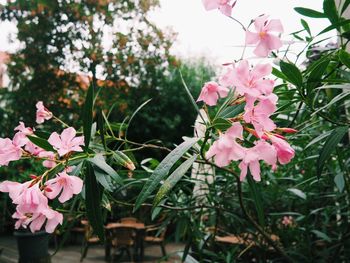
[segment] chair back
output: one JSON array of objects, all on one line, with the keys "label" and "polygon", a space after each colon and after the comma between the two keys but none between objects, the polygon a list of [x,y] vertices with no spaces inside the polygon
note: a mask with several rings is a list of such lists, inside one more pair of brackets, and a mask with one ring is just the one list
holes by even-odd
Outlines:
[{"label": "chair back", "polygon": [[132,217],[124,217],[126,218],[121,218],[120,221],[122,223],[137,223],[139,222],[136,218]]},{"label": "chair back", "polygon": [[116,247],[125,246],[133,246],[135,243],[136,234],[135,229],[128,227],[120,227],[113,229],[111,237],[112,239],[112,245]]}]

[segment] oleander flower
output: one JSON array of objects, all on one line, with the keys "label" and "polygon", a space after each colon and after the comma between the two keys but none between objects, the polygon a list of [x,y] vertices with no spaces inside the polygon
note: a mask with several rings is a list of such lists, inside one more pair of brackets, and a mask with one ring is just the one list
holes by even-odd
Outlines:
[{"label": "oleander flower", "polygon": [[280,38],[271,32],[279,33],[283,33],[283,27],[280,20],[274,19],[268,20],[268,15],[264,15],[255,19],[254,25],[256,32],[252,32],[248,30],[246,32],[246,42],[245,40],[246,45],[252,45],[256,44],[256,48],[253,50],[254,54],[260,57],[267,57],[271,51],[279,49],[282,45]]},{"label": "oleander flower", "polygon": [[49,111],[44,105],[42,101],[38,101],[36,105],[37,110],[36,115],[36,121],[39,125],[40,124],[44,123],[45,120],[50,120],[53,116],[52,112]]},{"label": "oleander flower", "polygon": [[52,199],[56,198],[60,193],[60,197],[57,199],[62,203],[63,203],[72,198],[72,196],[80,193],[82,189],[83,185],[83,180],[76,176],[71,176],[69,175],[65,172],[61,172],[53,179],[48,180],[46,183],[46,187],[47,187],[51,190],[46,192],[46,196],[51,199]]},{"label": "oleander flower", "polygon": [[220,86],[220,85],[215,82],[207,82],[203,87],[200,94],[199,99],[198,97],[197,101],[202,101],[208,105],[211,106],[215,106],[219,97],[222,98],[226,97],[228,94],[228,89]]},{"label": "oleander flower", "polygon": [[0,138],[0,166],[7,166],[11,161],[15,161],[20,159],[22,155],[22,150],[20,147],[20,146],[14,144],[12,140],[8,138]]},{"label": "oleander flower", "polygon": [[231,16],[233,7],[235,5],[235,1],[232,5],[231,1],[232,2],[231,0],[202,0],[202,2],[206,10],[208,11],[216,9],[219,9],[223,14],[227,16]]},{"label": "oleander flower", "polygon": [[73,127],[69,127],[69,128],[64,129],[60,136],[57,132],[53,132],[50,136],[48,140],[48,141],[57,151],[60,156],[64,156],[66,154],[70,152],[82,152],[83,150],[80,146],[84,146],[84,136],[82,136],[76,137],[76,131]]}]

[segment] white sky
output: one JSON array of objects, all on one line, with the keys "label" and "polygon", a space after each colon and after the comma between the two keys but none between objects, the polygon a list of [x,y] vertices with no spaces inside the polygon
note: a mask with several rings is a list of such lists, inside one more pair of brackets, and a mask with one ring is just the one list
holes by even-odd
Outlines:
[{"label": "white sky", "polygon": [[[241,46],[244,42],[244,33],[239,25],[235,23],[230,19],[221,14],[217,9],[209,12],[205,11],[201,0],[160,0],[162,7],[151,14],[151,17],[161,28],[172,27],[175,32],[178,32],[178,40],[174,45],[173,52],[176,54],[186,58],[192,57],[205,56],[218,63],[222,63],[231,61],[240,57],[242,50]],[[239,20],[245,25],[252,19],[262,14],[269,14],[273,18],[281,19],[285,32],[283,36],[283,40],[291,40],[288,34],[301,29],[300,20],[301,16],[296,13],[293,8],[299,6],[306,7],[321,11],[322,9],[322,0],[302,1],[304,0],[238,0],[233,12],[233,16]],[[15,32],[15,26],[9,23],[0,23],[0,51],[14,51],[16,45],[9,45],[8,40],[8,36],[10,32]],[[313,34],[315,34],[330,24],[327,19],[310,19],[303,17],[309,24]],[[251,51],[249,48],[247,55],[250,55]]]}]

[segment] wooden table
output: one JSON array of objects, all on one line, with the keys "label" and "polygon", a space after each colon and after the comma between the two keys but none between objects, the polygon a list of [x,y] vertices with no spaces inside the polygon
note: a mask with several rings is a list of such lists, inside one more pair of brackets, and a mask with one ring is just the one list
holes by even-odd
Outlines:
[{"label": "wooden table", "polygon": [[113,229],[122,228],[130,228],[135,230],[136,234],[134,252],[134,254],[138,256],[140,260],[142,260],[144,256],[144,238],[146,230],[145,224],[143,223],[137,223],[131,222],[123,223],[117,222],[119,223],[110,223],[105,226],[106,235],[105,252],[105,259],[109,261],[111,254],[111,244],[112,240],[109,237],[108,231],[112,231]]}]

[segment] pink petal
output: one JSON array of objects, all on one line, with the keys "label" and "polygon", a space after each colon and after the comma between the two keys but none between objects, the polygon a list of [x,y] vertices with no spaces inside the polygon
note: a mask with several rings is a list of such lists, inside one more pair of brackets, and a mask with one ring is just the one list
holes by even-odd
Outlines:
[{"label": "pink petal", "polygon": [[53,132],[50,136],[48,140],[48,141],[52,146],[56,148],[60,148],[62,144],[61,138],[60,137],[57,132]]},{"label": "pink petal", "polygon": [[284,31],[281,21],[278,19],[271,19],[266,27],[267,32],[268,31],[272,31],[280,33],[283,33]]},{"label": "pink petal", "polygon": [[79,194],[82,190],[83,184],[83,180],[80,178],[76,176],[69,176],[70,180],[70,183],[72,188],[73,194]]},{"label": "pink petal", "polygon": [[242,161],[239,165],[240,171],[241,169],[240,177],[240,181],[244,181],[245,178],[247,174],[247,164]]},{"label": "pink petal", "polygon": [[252,175],[254,180],[259,182],[261,181],[260,172],[260,166],[259,161],[255,160],[257,161],[253,161],[249,163],[249,169]]},{"label": "pink petal", "polygon": [[259,42],[260,38],[258,33],[251,32],[247,30],[246,33],[245,44],[248,45],[257,44],[255,43]]},{"label": "pink petal", "polygon": [[257,32],[259,32],[263,31],[265,24],[265,23],[267,20],[269,16],[267,15],[264,15],[257,17],[254,22],[254,25]]},{"label": "pink petal", "polygon": [[61,139],[64,144],[66,144],[68,142],[72,141],[73,139],[76,135],[76,131],[73,127],[69,127],[69,128],[64,129],[62,133],[61,134]]},{"label": "pink petal", "polygon": [[272,70],[272,66],[269,64],[258,64],[252,69],[251,74],[254,80],[258,80],[271,74]]},{"label": "pink petal", "polygon": [[222,13],[223,14],[227,16],[231,16],[232,12],[232,6],[228,4],[224,4],[226,5],[221,5],[220,4],[219,9]]},{"label": "pink petal", "polygon": [[204,6],[207,11],[219,8],[220,5],[218,0],[202,0],[202,2]]},{"label": "pink petal", "polygon": [[279,37],[269,34],[265,37],[266,44],[269,50],[276,50],[283,46],[282,42]]},{"label": "pink petal", "polygon": [[266,41],[261,40],[254,50],[253,52],[256,56],[261,57],[267,57],[269,54],[271,49],[269,49],[269,48]]}]

